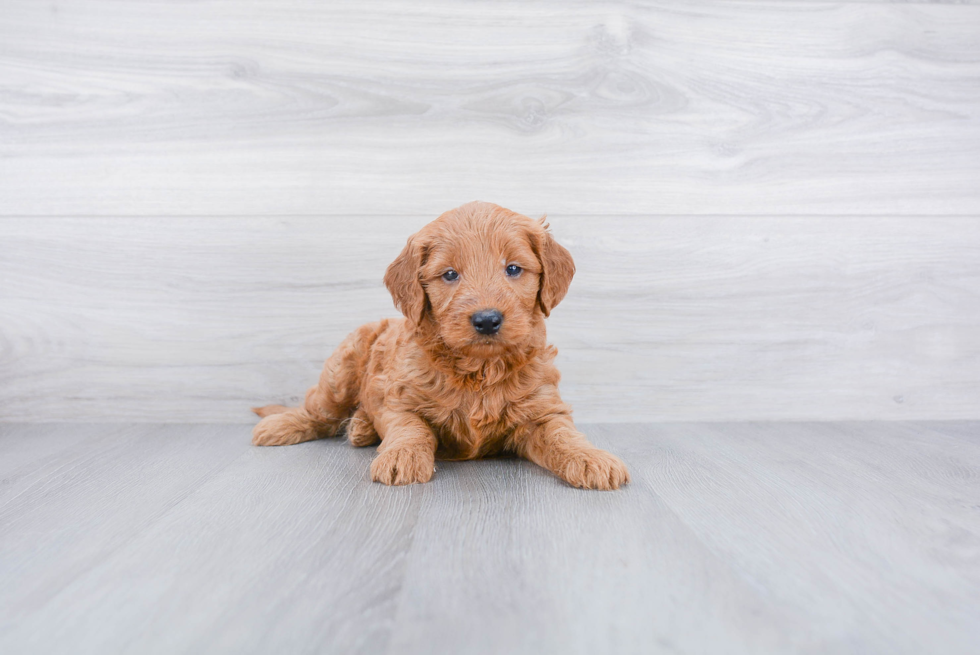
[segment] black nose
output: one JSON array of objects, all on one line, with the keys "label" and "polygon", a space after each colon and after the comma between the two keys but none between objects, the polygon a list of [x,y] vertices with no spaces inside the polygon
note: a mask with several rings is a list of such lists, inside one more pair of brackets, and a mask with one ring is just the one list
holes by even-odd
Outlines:
[{"label": "black nose", "polygon": [[497,309],[488,309],[474,313],[471,317],[471,322],[477,332],[481,334],[488,335],[496,334],[499,330],[503,320],[503,316]]}]

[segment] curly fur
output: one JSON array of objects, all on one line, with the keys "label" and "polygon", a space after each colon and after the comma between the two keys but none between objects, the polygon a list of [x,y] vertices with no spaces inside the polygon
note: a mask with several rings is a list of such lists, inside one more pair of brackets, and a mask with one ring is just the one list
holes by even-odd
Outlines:
[{"label": "curly fur", "polygon": [[[558,350],[547,344],[544,320],[565,294],[576,269],[570,254],[550,236],[546,224],[489,203],[473,202],[447,212],[412,236],[385,274],[385,283],[404,319],[386,319],[360,327],[347,337],[325,363],[318,385],[310,389],[301,408],[273,405],[253,409],[262,419],[254,428],[253,443],[261,446],[293,444],[336,435],[346,426],[347,439],[356,447],[380,443],[371,471],[373,480],[391,485],[425,482],[432,478],[435,459],[470,459],[508,453],[524,457],[548,469],[576,488],[614,489],[629,481],[628,470],[618,458],[591,445],[573,424],[570,407],[561,400],[557,387],[560,375],[552,362]],[[470,320],[473,312],[494,308],[504,316],[499,333],[489,336],[478,334]],[[442,276],[450,267],[460,274],[457,280],[447,281]],[[517,264],[523,271],[515,276],[505,274],[508,264]]]}]

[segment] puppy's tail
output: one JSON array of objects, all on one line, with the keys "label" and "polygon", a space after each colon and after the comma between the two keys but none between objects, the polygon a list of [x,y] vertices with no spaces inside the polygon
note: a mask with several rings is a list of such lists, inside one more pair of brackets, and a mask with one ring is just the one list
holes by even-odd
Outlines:
[{"label": "puppy's tail", "polygon": [[255,407],[251,408],[254,413],[261,417],[265,417],[270,415],[284,413],[290,410],[290,408],[282,405],[268,405],[261,407]]}]

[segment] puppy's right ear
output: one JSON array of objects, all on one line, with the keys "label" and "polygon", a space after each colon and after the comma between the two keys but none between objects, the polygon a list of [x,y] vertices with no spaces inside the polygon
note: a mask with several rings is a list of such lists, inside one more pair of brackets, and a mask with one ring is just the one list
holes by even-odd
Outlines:
[{"label": "puppy's right ear", "polygon": [[426,298],[420,277],[420,270],[423,263],[424,247],[420,245],[418,235],[414,235],[408,239],[405,247],[396,259],[388,266],[384,279],[384,283],[393,298],[395,306],[410,320],[417,324],[421,323],[425,310]]}]

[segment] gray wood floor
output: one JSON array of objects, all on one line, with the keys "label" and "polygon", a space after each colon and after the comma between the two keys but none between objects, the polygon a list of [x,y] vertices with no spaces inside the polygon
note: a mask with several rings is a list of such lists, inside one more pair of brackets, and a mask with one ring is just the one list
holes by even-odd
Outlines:
[{"label": "gray wood floor", "polygon": [[440,464],[432,484],[392,489],[368,482],[371,451],[333,440],[275,449],[250,448],[247,427],[239,425],[0,425],[0,653],[342,652],[443,653],[675,653],[969,653],[980,643],[980,422],[880,423],[687,423],[584,426],[595,442],[620,454],[633,470],[634,482],[621,492],[597,493],[570,489],[530,463],[511,459]]}]

